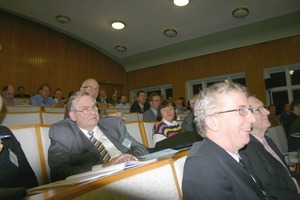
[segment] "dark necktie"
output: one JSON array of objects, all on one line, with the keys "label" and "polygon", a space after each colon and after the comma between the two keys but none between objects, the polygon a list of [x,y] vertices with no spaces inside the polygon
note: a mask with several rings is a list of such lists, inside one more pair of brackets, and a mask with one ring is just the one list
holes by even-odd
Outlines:
[{"label": "dark necktie", "polygon": [[266,198],[266,193],[259,184],[253,176],[254,175],[251,175],[249,171],[248,171],[241,158],[239,158],[239,163],[246,171],[255,183],[258,188],[261,192],[261,193],[265,200],[268,200],[267,196]]},{"label": "dark necktie", "polygon": [[42,104],[42,105],[46,105],[46,99],[43,99]]},{"label": "dark necktie", "polygon": [[108,152],[105,148],[103,144],[94,137],[93,134],[94,132],[93,131],[89,131],[88,133],[90,137],[91,142],[94,144],[101,156],[103,160],[104,164],[108,162],[110,160],[110,156]]}]

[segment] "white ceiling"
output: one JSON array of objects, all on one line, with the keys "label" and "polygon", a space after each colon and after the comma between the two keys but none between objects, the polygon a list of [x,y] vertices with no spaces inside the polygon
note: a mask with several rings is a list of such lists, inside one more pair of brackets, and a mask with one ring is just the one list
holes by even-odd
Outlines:
[{"label": "white ceiling", "polygon": [[[127,72],[156,65],[206,54],[272,40],[300,34],[300,0],[190,0],[190,4],[184,7],[177,7],[170,0],[57,0],[0,0],[0,9],[19,15],[62,32],[73,37],[102,52],[123,66]],[[237,19],[232,16],[232,11],[239,6],[246,6],[250,12],[246,18]],[[126,24],[126,28],[122,30],[115,30],[111,28],[110,23],[115,20],[123,20]],[[66,24],[59,23],[54,19],[59,13],[71,17],[71,22]],[[170,27],[176,29],[178,33],[177,37],[171,38],[164,36],[163,31]],[[127,47],[127,51],[122,53],[115,51],[114,46],[121,44]]]}]

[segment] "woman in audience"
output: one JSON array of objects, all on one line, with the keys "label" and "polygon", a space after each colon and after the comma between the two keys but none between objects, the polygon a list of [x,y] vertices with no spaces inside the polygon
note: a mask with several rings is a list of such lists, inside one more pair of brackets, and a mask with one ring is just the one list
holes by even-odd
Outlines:
[{"label": "woman in audience", "polygon": [[182,130],[181,126],[177,123],[176,119],[176,115],[174,106],[170,102],[166,101],[163,101],[158,108],[158,111],[156,120],[157,120],[153,128],[152,134],[154,145],[158,142],[162,140],[173,136],[180,132]]}]

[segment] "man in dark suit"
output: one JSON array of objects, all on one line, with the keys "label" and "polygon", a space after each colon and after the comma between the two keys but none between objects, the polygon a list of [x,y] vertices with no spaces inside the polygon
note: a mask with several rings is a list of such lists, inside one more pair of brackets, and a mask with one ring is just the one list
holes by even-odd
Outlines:
[{"label": "man in dark suit", "polygon": [[150,108],[150,106],[148,102],[146,102],[146,94],[143,90],[137,92],[137,99],[132,105],[130,109],[130,112],[144,113],[146,111]]},{"label": "man in dark suit", "polygon": [[245,168],[240,161],[239,150],[245,146],[250,140],[249,136],[252,124],[255,120],[251,109],[247,99],[247,92],[245,87],[235,83],[229,82],[220,82],[211,86],[201,94],[200,100],[196,102],[194,110],[196,125],[202,136],[206,138],[200,142],[194,143],[186,160],[184,168],[182,187],[183,195],[184,199],[240,199],[247,200],[264,199],[263,193],[255,182],[255,178]]},{"label": "man in dark suit", "polygon": [[247,168],[254,173],[257,178],[257,181],[265,188],[267,199],[274,199],[283,200],[287,199],[292,200],[298,200],[300,196],[298,195],[297,188],[299,189],[296,179],[294,179],[293,174],[286,163],[284,158],[274,143],[269,137],[265,136],[265,133],[271,125],[268,119],[269,112],[264,106],[262,102],[256,98],[251,95],[248,99],[251,106],[254,110],[254,115],[256,119],[252,129],[250,137],[250,142],[239,152]]},{"label": "man in dark suit", "polygon": [[[99,122],[99,117],[98,108],[96,104],[96,100],[86,92],[79,91],[72,96],[68,101],[69,113],[70,118],[64,120],[52,125],[49,132],[49,135],[51,142],[48,153],[48,160],[51,171],[51,177],[52,181],[62,180],[69,176],[89,171],[96,168],[108,166],[137,159],[135,158],[148,153],[148,151],[143,145],[139,143],[128,133],[121,117],[103,117]],[[96,147],[92,142],[92,141],[104,146],[101,150]],[[104,157],[108,156],[109,160],[105,164]],[[102,156],[98,151],[102,151],[101,154],[105,152]]]},{"label": "man in dark suit", "polygon": [[156,121],[158,111],[158,107],[159,107],[161,101],[160,96],[159,94],[155,92],[156,93],[152,93],[149,98],[150,108],[149,110],[148,108],[148,110],[144,112],[143,117],[143,121]]}]

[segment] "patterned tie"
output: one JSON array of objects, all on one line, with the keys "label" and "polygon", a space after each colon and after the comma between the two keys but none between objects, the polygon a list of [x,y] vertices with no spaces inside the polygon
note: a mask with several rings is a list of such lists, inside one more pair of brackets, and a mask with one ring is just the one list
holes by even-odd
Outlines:
[{"label": "patterned tie", "polygon": [[104,164],[108,162],[110,160],[110,156],[108,152],[105,148],[104,145],[93,136],[94,132],[93,131],[89,131],[88,133],[90,137],[90,141],[94,144],[101,156],[103,160]]}]

